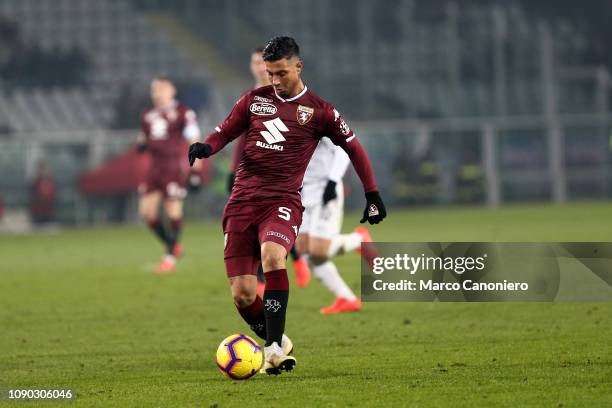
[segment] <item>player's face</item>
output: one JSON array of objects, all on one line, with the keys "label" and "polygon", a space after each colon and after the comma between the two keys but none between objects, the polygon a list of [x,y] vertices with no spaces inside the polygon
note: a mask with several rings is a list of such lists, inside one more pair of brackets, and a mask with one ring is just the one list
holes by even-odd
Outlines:
[{"label": "player's face", "polygon": [[273,85],[276,92],[281,98],[290,98],[298,94],[302,90],[299,89],[301,82],[300,76],[303,65],[302,60],[296,56],[289,59],[284,58],[277,61],[266,61],[266,70],[271,83]]},{"label": "player's face", "polygon": [[176,91],[174,85],[169,81],[156,79],[152,81],[151,86],[151,97],[153,104],[157,107],[163,107],[169,105],[175,97]]},{"label": "player's face", "polygon": [[269,84],[269,80],[268,75],[266,69],[266,65],[263,59],[262,52],[255,52],[251,54],[250,67],[251,72],[256,82],[260,85],[264,85]]}]

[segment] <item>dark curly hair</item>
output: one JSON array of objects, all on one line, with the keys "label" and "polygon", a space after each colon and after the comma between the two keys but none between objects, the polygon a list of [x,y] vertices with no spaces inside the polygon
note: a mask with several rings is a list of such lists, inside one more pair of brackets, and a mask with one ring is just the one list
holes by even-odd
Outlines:
[{"label": "dark curly hair", "polygon": [[293,38],[284,36],[281,36],[273,38],[268,42],[263,51],[263,61],[277,61],[284,58],[288,59],[294,56],[299,56],[299,47]]}]

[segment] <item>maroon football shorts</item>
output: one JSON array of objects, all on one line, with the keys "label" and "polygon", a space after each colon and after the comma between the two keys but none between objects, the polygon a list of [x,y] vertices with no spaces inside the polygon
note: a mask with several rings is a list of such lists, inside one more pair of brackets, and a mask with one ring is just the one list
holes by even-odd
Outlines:
[{"label": "maroon football shorts", "polygon": [[164,199],[183,199],[186,197],[187,193],[186,187],[187,179],[186,175],[181,170],[165,171],[152,170],[149,173],[144,183],[139,186],[139,192],[142,194],[147,194],[156,191],[160,191],[163,195]]},{"label": "maroon football shorts", "polygon": [[261,257],[260,248],[263,243],[268,241],[277,243],[283,246],[288,253],[292,247],[297,236],[302,217],[303,207],[300,201],[295,199],[281,200],[277,199],[273,201],[265,201],[255,204],[242,204],[230,201],[225,208],[223,220],[224,240],[224,257],[226,265],[226,270],[228,277],[243,275],[256,274],[259,261]]}]

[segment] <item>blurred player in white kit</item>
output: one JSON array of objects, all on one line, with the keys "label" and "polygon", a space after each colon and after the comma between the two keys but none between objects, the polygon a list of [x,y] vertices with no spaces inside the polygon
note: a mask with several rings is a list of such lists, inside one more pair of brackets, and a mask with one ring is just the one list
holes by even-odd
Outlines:
[{"label": "blurred player in white kit", "polygon": [[[302,203],[305,208],[295,247],[299,254],[309,262],[313,272],[323,285],[336,296],[335,303],[320,310],[324,314],[333,314],[359,311],[362,303],[340,275],[331,258],[353,250],[360,251],[361,242],[371,242],[371,237],[367,228],[362,226],[356,228],[351,234],[340,234],[343,216],[344,194],[342,179],[350,162],[349,158],[342,148],[333,144],[328,138],[324,137],[320,141],[307,168],[303,181],[302,196]],[[306,287],[311,276],[298,276],[296,280],[300,287]]]}]

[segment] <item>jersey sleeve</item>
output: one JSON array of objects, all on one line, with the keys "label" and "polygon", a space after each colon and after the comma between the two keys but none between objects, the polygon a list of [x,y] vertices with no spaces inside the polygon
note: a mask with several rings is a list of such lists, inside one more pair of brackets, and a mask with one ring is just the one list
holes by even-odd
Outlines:
[{"label": "jersey sleeve", "polygon": [[346,152],[356,171],[363,185],[365,192],[377,191],[377,187],[373,170],[369,159],[367,153],[357,138],[353,131],[346,123],[338,111],[332,105],[327,105],[324,110],[321,128],[321,136],[327,136],[335,145],[339,146]]},{"label": "jersey sleeve", "polygon": [[209,135],[204,142],[211,146],[213,154],[219,151],[227,144],[238,137],[248,129],[249,121],[249,113],[248,106],[250,98],[250,91],[241,97],[236,103],[230,113],[222,123],[216,127],[214,132]]},{"label": "jersey sleeve", "polygon": [[200,136],[200,131],[195,112],[191,109],[186,109],[184,113],[184,119],[183,136],[186,140],[191,141],[197,141]]}]

